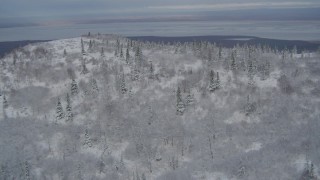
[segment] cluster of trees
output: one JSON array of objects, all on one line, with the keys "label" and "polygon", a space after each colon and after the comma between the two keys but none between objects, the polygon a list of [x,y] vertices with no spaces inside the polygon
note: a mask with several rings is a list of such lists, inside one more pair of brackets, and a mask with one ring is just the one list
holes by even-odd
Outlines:
[{"label": "cluster of trees", "polygon": [[[59,97],[57,101],[56,112],[56,123],[58,123],[60,119],[61,120],[65,118],[65,121],[68,122],[72,122],[74,117],[74,115],[72,109],[71,97],[70,96],[68,92],[66,95],[66,105],[65,112],[62,105],[61,100]],[[73,79],[71,83],[71,85],[70,92],[72,97],[75,97],[79,92],[78,86],[76,81]]]},{"label": "cluster of trees", "polygon": [[[263,81],[269,78],[275,68],[288,68],[289,58],[294,60],[295,56],[287,56],[288,52],[277,52],[265,46],[239,46],[229,49],[207,42],[198,42],[169,44],[146,42],[139,42],[117,37],[113,37],[107,40],[100,39],[96,41],[93,39],[101,37],[89,34],[82,38],[76,54],[69,50],[59,54],[69,62],[55,65],[52,61],[43,61],[59,69],[77,69],[78,78],[70,72],[71,88],[61,88],[66,78],[57,79],[60,88],[56,97],[46,99],[55,99],[53,108],[44,106],[40,111],[40,115],[32,117],[40,128],[39,133],[46,138],[30,140],[32,145],[38,141],[48,143],[48,149],[25,146],[18,146],[39,153],[40,157],[28,156],[26,161],[19,159],[20,162],[27,162],[17,169],[10,163],[10,168],[0,159],[1,168],[0,179],[15,177],[13,172],[22,172],[24,179],[35,179],[36,166],[41,163],[47,164],[43,167],[45,175],[41,176],[42,179],[57,177],[61,179],[84,179],[95,178],[98,172],[100,178],[145,180],[154,178],[155,174],[166,173],[178,173],[185,168],[191,167],[192,171],[206,172],[210,168],[214,171],[222,170],[226,174],[231,172],[240,178],[247,178],[253,169],[258,173],[265,173],[251,166],[250,157],[239,164],[233,165],[238,157],[242,158],[246,145],[251,143],[253,139],[258,141],[263,139],[268,143],[260,134],[273,136],[272,145],[278,141],[276,136],[285,134],[295,124],[279,118],[288,112],[292,103],[288,103],[288,109],[283,108],[273,96],[283,98],[276,88],[261,88],[253,81]],[[278,86],[281,93],[292,94],[297,86],[292,85],[290,72],[278,78]],[[54,118],[59,125],[49,126],[44,124],[43,114],[52,113],[55,106]],[[249,120],[241,122],[229,122],[230,116],[237,111],[243,112]],[[311,163],[306,170],[304,177],[316,179],[316,166]],[[280,125],[290,126],[290,128],[282,128],[279,134],[268,134],[267,129]],[[258,123],[251,125],[249,119],[259,115],[263,124],[269,127],[263,127]],[[245,157],[255,156],[260,151],[247,151]],[[3,108],[9,107],[7,96],[3,95]],[[158,57],[147,57],[151,51],[160,52]],[[269,115],[279,124],[269,126]],[[304,107],[297,106],[303,113],[312,111]],[[15,65],[19,64],[19,55],[15,55]],[[265,159],[261,159],[272,163],[275,158]],[[100,53],[100,59],[95,55],[91,57],[92,53]],[[272,99],[261,98],[259,93]],[[37,53],[50,53],[39,49]],[[91,151],[95,153],[88,155],[84,152]],[[275,106],[276,111],[266,106]],[[66,122],[78,122],[63,124],[62,120]],[[301,81],[297,75],[295,81]],[[134,162],[138,167],[130,166]],[[284,157],[283,152],[279,152],[280,156]],[[51,89],[56,88],[53,82]],[[276,128],[272,133],[278,133]],[[58,139],[56,134],[62,134]],[[200,62],[198,66],[193,62]],[[61,76],[68,76],[62,72]],[[255,112],[261,108],[261,112]],[[268,153],[268,149],[263,149]]]}]

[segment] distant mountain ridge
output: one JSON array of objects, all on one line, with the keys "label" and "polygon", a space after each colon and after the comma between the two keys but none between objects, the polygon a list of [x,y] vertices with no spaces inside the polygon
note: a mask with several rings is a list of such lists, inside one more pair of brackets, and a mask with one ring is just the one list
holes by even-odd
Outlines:
[{"label": "distant mountain ridge", "polygon": [[4,42],[0,42],[0,58],[4,56],[5,54],[9,53],[13,50],[17,48],[22,47],[24,46],[32,43],[43,42],[50,41],[48,40],[26,40],[22,41],[14,41]]},{"label": "distant mountain ridge", "polygon": [[[247,44],[250,45],[259,45],[257,44],[266,45],[279,50],[288,49],[293,49],[294,46],[296,46],[299,53],[302,51],[316,51],[320,46],[320,41],[315,41],[289,40],[271,39],[252,36],[243,36],[239,35],[229,36],[225,36],[209,35],[207,36],[185,36],[175,37],[153,36],[134,36],[128,37],[129,39],[142,41],[159,42],[169,43],[171,44],[175,42],[180,42],[182,43],[187,42],[191,42],[195,41],[197,42],[202,41],[206,41],[220,45],[220,46],[228,48],[233,47],[238,44],[241,45]],[[10,53],[14,49],[33,43],[51,41],[49,40],[25,40],[23,41],[18,41],[0,42],[0,57],[3,57],[6,53]]]},{"label": "distant mountain ridge", "polygon": [[298,52],[304,51],[316,51],[320,46],[320,42],[314,41],[314,42],[298,40],[287,40],[273,39],[263,38],[252,36],[190,36],[172,37],[150,36],[136,36],[132,37],[127,37],[130,39],[143,41],[158,42],[170,43],[171,44],[175,42],[182,42],[180,43],[196,41],[197,42],[202,41],[206,41],[217,44],[224,47],[229,48],[233,47],[238,44],[241,45],[247,44],[248,45],[258,45],[256,44],[266,45],[279,50],[288,49],[292,49],[296,45]]}]

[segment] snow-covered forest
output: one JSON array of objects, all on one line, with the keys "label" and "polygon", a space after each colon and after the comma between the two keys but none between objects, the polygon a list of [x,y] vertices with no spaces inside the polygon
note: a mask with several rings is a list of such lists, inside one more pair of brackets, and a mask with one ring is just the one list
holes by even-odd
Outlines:
[{"label": "snow-covered forest", "polygon": [[225,48],[206,42],[195,42],[170,44],[135,41],[115,35],[88,35],[80,37],[33,44],[17,49],[0,60],[0,180],[7,180],[175,180],[276,180],[281,179],[296,180],[320,179],[320,57],[318,52],[307,53],[291,49],[282,51],[262,45]]}]

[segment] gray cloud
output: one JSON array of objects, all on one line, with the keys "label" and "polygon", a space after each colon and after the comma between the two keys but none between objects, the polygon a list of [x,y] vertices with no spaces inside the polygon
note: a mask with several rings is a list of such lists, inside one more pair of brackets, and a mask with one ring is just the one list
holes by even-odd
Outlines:
[{"label": "gray cloud", "polygon": [[149,18],[160,18],[164,16],[189,17],[194,16],[205,11],[220,11],[267,8],[268,9],[275,9],[279,8],[283,9],[290,8],[309,8],[320,7],[320,3],[319,0],[243,0],[230,0],[145,0],[53,0],[2,0],[0,8],[0,25],[9,20],[14,18],[17,22],[26,22],[42,24],[58,23],[69,23],[83,21],[111,19],[127,19],[134,18],[138,19]]}]

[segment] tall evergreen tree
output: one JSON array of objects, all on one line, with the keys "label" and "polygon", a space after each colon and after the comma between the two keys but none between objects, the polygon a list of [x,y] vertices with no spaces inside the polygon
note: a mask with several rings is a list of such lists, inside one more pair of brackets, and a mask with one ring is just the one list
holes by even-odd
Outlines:
[{"label": "tall evergreen tree", "polygon": [[31,179],[30,170],[30,166],[28,162],[26,160],[24,163],[24,172],[25,178],[26,180],[30,180]]},{"label": "tall evergreen tree", "polygon": [[221,46],[219,47],[218,56],[219,60],[223,59],[222,58],[222,47]]},{"label": "tall evergreen tree", "polygon": [[143,173],[141,178],[143,179],[141,180],[146,180],[146,177],[144,173]]},{"label": "tall evergreen tree", "polygon": [[120,49],[120,58],[123,58],[124,56],[122,46]]},{"label": "tall evergreen tree", "polygon": [[183,114],[185,110],[185,104],[183,102],[181,92],[180,87],[178,87],[176,96],[177,102],[176,107],[176,111],[177,115],[183,115]]},{"label": "tall evergreen tree", "polygon": [[3,109],[7,109],[9,106],[8,102],[5,95],[3,95]]},{"label": "tall evergreen tree", "polygon": [[127,48],[126,51],[126,63],[129,64],[130,55],[129,50],[129,48]]},{"label": "tall evergreen tree", "polygon": [[253,64],[252,60],[248,60],[247,74],[248,76],[248,85],[250,86],[254,86],[254,71]]},{"label": "tall evergreen tree", "polygon": [[125,77],[124,72],[121,78],[121,82],[120,87],[121,85],[120,89],[122,94],[125,94],[127,91],[127,89],[125,81]]},{"label": "tall evergreen tree", "polygon": [[189,106],[193,104],[194,104],[194,96],[191,92],[191,91],[190,89],[186,98],[186,105]]},{"label": "tall evergreen tree", "polygon": [[62,105],[59,97],[58,100],[58,101],[56,109],[56,120],[60,120],[64,118],[64,114]]},{"label": "tall evergreen tree", "polygon": [[76,83],[75,79],[73,79],[71,85],[71,95],[74,96],[78,94],[79,92],[77,82]]},{"label": "tall evergreen tree", "polygon": [[232,71],[235,71],[237,69],[236,58],[236,53],[234,50],[231,54],[231,65],[230,66],[232,67],[230,67]]},{"label": "tall evergreen tree", "polygon": [[81,49],[82,55],[86,55],[86,53],[84,49],[84,43],[82,37],[81,39]]},{"label": "tall evergreen tree", "polygon": [[216,85],[215,74],[213,70],[211,70],[210,72],[210,76],[209,79],[210,77],[209,87],[209,91],[212,92],[216,90]]},{"label": "tall evergreen tree", "polygon": [[212,92],[213,92],[219,89],[220,89],[221,86],[220,81],[219,73],[218,71],[215,78],[215,74],[214,71],[212,71],[210,72],[210,76],[209,91]]},{"label": "tall evergreen tree", "polygon": [[89,72],[86,66],[85,62],[83,62],[82,65],[82,70],[80,74],[87,74]]},{"label": "tall evergreen tree", "polygon": [[72,110],[71,101],[68,93],[67,92],[66,99],[67,104],[66,109],[66,114],[67,118],[66,121],[68,122],[72,122],[73,120],[74,114],[73,116]]},{"label": "tall evergreen tree", "polygon": [[150,79],[154,79],[154,70],[152,62],[151,61],[149,72],[149,77]]},{"label": "tall evergreen tree", "polygon": [[103,59],[105,57],[104,50],[103,46],[101,49],[100,55]]},{"label": "tall evergreen tree", "polygon": [[221,87],[220,77],[219,76],[219,72],[217,72],[216,81],[216,89],[220,89]]},{"label": "tall evergreen tree", "polygon": [[90,82],[91,82],[91,86],[94,92],[97,93],[99,92],[98,84],[96,80],[97,79],[92,78]]},{"label": "tall evergreen tree", "polygon": [[250,100],[250,96],[248,94],[247,98],[247,102],[245,108],[245,115],[248,116],[252,114],[256,109],[255,103],[254,103]]},{"label": "tall evergreen tree", "polygon": [[93,43],[91,39],[89,42],[89,44],[88,51],[91,52],[92,52],[93,48]]},{"label": "tall evergreen tree", "polygon": [[88,145],[86,146],[91,147],[94,145],[92,145],[92,141],[89,135],[88,129],[85,129],[85,138],[84,145]]},{"label": "tall evergreen tree", "polygon": [[140,77],[140,72],[136,64],[131,72],[131,77],[132,81],[138,81]]},{"label": "tall evergreen tree", "polygon": [[137,45],[135,56],[136,63],[140,66],[143,64],[141,64],[142,62],[142,51],[140,47],[138,46]]}]

